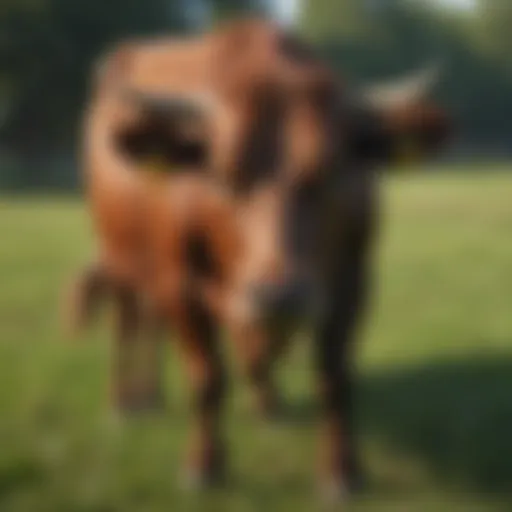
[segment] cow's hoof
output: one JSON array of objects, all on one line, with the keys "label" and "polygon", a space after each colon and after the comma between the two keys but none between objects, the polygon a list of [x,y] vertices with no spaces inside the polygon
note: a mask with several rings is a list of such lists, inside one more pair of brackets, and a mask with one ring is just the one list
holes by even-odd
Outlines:
[{"label": "cow's hoof", "polygon": [[218,448],[204,458],[192,458],[186,465],[180,478],[180,482],[182,489],[189,491],[198,491],[222,487],[226,484],[226,459],[224,451]]},{"label": "cow's hoof", "polygon": [[281,421],[285,415],[285,409],[284,404],[280,398],[274,395],[273,397],[264,399],[257,397],[253,406],[253,409],[257,417],[265,422],[275,423]]},{"label": "cow's hoof", "polygon": [[207,470],[200,468],[189,467],[184,470],[179,480],[180,487],[185,491],[190,492],[199,492],[219,488],[224,486],[226,482],[226,476],[224,471],[219,469],[213,470]]},{"label": "cow's hoof", "polygon": [[146,396],[141,397],[138,401],[137,408],[140,413],[161,413],[165,412],[166,408],[166,402],[163,395],[160,393],[153,393]]},{"label": "cow's hoof", "polygon": [[359,471],[354,473],[350,476],[349,483],[349,489],[352,494],[358,494],[363,492],[367,489],[368,485],[367,479],[365,477],[364,473]]},{"label": "cow's hoof", "polygon": [[119,418],[127,420],[132,419],[139,417],[143,414],[144,410],[140,406],[139,402],[124,402],[122,403],[116,403],[113,408]]},{"label": "cow's hoof", "polygon": [[343,503],[348,501],[366,489],[366,482],[362,474],[358,473],[354,473],[348,477],[337,477],[333,476],[324,478],[320,484],[320,495],[323,501],[330,503]]},{"label": "cow's hoof", "polygon": [[137,414],[138,409],[138,405],[136,400],[126,397],[114,399],[112,403],[112,408],[119,418],[126,418],[131,417]]},{"label": "cow's hoof", "polygon": [[160,394],[152,394],[146,396],[130,398],[125,397],[115,400],[114,404],[114,408],[121,416],[128,417],[134,417],[154,413],[160,413],[165,412],[166,404],[164,397]]},{"label": "cow's hoof", "polygon": [[276,406],[259,411],[258,417],[264,422],[268,424],[280,424],[285,418],[284,408],[279,405],[274,405]]},{"label": "cow's hoof", "polygon": [[319,491],[322,502],[331,505],[348,502],[352,495],[350,487],[347,483],[339,479],[332,478],[321,481]]}]

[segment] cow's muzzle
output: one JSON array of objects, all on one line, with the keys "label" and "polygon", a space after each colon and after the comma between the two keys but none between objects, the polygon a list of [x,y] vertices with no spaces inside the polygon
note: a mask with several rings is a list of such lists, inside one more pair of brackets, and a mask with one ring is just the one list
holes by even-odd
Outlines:
[{"label": "cow's muzzle", "polygon": [[315,302],[314,298],[316,295],[311,284],[304,280],[296,279],[277,284],[271,283],[266,283],[255,286],[252,291],[252,298],[259,313],[260,318],[266,323],[295,323],[305,317],[309,317],[316,312]]}]

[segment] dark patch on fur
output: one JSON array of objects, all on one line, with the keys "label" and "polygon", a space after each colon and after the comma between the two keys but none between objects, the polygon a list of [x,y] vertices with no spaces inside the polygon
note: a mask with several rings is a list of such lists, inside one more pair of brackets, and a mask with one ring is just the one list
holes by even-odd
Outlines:
[{"label": "dark patch on fur", "polygon": [[204,138],[191,136],[184,133],[183,127],[171,120],[166,115],[148,114],[135,126],[130,127],[117,134],[115,142],[120,151],[137,162],[141,162],[150,158],[157,158],[165,163],[169,164],[169,169],[178,168],[182,169],[199,168],[203,165],[207,158],[207,144]]},{"label": "dark patch on fur", "polygon": [[188,269],[192,275],[201,278],[214,278],[218,277],[219,270],[218,265],[213,254],[208,240],[205,234],[199,232],[195,232],[190,234],[186,242],[186,258]]}]

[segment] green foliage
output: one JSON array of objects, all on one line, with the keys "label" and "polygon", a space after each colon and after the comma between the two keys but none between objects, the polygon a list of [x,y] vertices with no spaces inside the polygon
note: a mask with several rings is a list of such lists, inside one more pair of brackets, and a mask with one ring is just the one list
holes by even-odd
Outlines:
[{"label": "green foliage", "polygon": [[479,36],[482,49],[495,63],[505,68],[509,74],[509,78],[512,78],[512,61],[511,57],[512,49],[512,38],[510,32],[512,24],[512,3],[506,0],[478,0],[478,14],[475,18],[475,29]]},{"label": "green foliage", "polygon": [[97,0],[41,0],[33,5],[23,4],[4,10],[0,18],[0,53],[2,57],[4,78],[14,92],[8,124],[8,141],[11,147],[25,152],[40,151],[50,145],[70,144],[76,131],[70,130],[77,120],[77,115],[83,102],[91,62],[111,43],[125,37],[179,29],[180,21],[177,11],[169,9],[168,0],[152,0],[142,3],[137,0],[112,0],[108,2]]},{"label": "green foliage", "polygon": [[[27,0],[19,1],[7,0],[0,5],[0,114],[7,114],[5,123],[0,116],[0,162],[5,151],[16,158],[21,175],[13,181],[12,176],[0,174],[0,187],[15,184],[37,187],[41,183],[51,183],[52,179],[39,179],[41,160],[47,160],[59,153],[73,151],[77,142],[80,116],[85,103],[89,75],[93,61],[112,44],[127,37],[183,32],[194,29],[188,15],[192,5],[191,0],[108,0]],[[214,2],[222,17],[233,11],[257,10],[262,4],[257,0],[219,0]],[[194,0],[199,5],[210,0]],[[71,183],[69,178],[62,183]]]}]

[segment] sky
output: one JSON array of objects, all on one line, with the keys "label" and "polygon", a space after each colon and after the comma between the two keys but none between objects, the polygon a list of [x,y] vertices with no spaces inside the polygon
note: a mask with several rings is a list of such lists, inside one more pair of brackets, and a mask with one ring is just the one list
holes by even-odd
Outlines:
[{"label": "sky", "polygon": [[444,3],[451,4],[465,8],[471,8],[474,4],[474,0],[440,0],[444,2]]},{"label": "sky", "polygon": [[292,24],[298,12],[302,0],[274,0],[273,2],[275,14],[280,21],[288,25]]},{"label": "sky", "polygon": [[[280,21],[286,24],[292,24],[303,0],[273,0],[276,15]],[[446,4],[450,6],[464,8],[470,8],[474,6],[475,0],[435,0],[441,3]],[[422,0],[426,2],[430,0]]]}]

